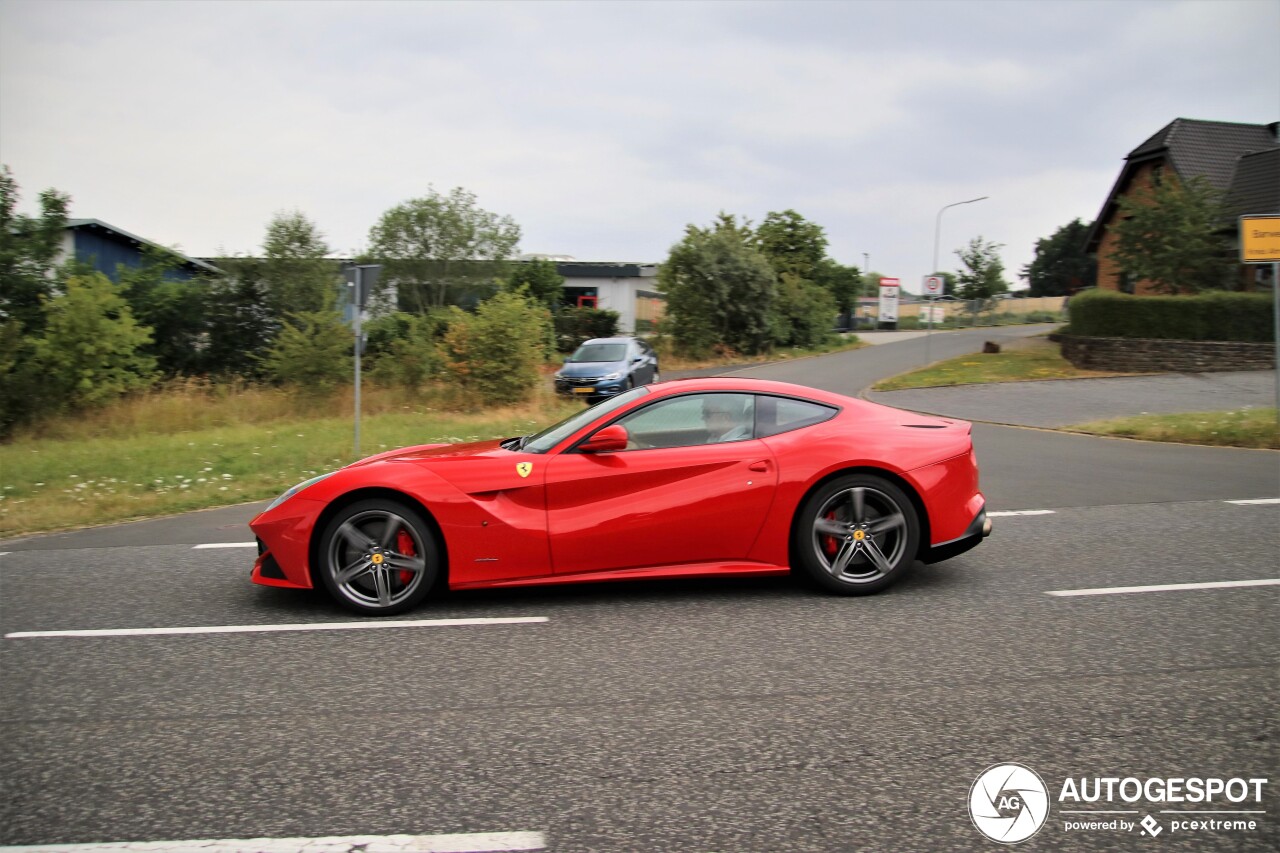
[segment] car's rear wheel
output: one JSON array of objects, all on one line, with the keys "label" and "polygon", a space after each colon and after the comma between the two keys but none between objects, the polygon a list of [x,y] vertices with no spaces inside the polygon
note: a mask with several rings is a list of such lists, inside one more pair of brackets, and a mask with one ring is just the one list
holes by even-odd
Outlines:
[{"label": "car's rear wheel", "polygon": [[920,524],[913,504],[898,486],[880,477],[859,474],[840,477],[824,485],[805,501],[798,514],[794,532],[793,551],[803,572],[820,587],[839,594],[870,594],[890,585],[907,572],[915,559],[919,544]]},{"label": "car's rear wheel", "polygon": [[419,512],[400,502],[382,499],[369,499],[347,506],[327,524],[322,535],[319,552],[319,574],[326,589],[339,603],[359,613],[370,615],[391,615],[403,612],[421,603],[433,587],[440,572],[440,549],[432,529]]}]

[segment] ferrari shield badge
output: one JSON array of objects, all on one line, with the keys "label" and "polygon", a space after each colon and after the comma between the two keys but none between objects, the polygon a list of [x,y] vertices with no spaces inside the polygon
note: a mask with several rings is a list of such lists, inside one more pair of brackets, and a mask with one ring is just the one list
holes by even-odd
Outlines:
[{"label": "ferrari shield badge", "polygon": [[531,473],[534,465],[530,462],[521,462],[516,464],[516,468],[517,472],[521,478],[527,478]]}]

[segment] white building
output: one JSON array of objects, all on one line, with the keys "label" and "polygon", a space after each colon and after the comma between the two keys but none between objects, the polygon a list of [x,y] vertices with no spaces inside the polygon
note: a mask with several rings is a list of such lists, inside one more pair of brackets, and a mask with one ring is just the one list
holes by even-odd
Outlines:
[{"label": "white building", "polygon": [[565,278],[565,302],[571,305],[616,311],[620,315],[619,332],[629,334],[648,334],[654,332],[664,313],[665,299],[657,284],[658,267],[656,263],[593,262],[580,261],[564,255],[522,255],[520,260],[543,259],[553,261],[559,274]]}]

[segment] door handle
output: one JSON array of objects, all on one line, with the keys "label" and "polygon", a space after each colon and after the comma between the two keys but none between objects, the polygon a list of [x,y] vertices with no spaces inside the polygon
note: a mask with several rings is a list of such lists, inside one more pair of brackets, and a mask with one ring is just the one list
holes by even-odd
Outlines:
[{"label": "door handle", "polygon": [[749,465],[748,470],[752,472],[761,473],[765,473],[769,471],[770,465],[768,460],[760,460]]}]

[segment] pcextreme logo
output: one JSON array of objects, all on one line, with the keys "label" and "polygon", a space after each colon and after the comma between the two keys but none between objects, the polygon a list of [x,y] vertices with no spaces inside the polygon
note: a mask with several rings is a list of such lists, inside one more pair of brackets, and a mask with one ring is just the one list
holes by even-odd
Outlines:
[{"label": "pcextreme logo", "polygon": [[[1265,819],[1264,790],[1270,780],[1251,776],[1215,777],[1186,775],[1173,777],[1070,776],[1063,780],[1057,796],[1061,831],[1134,835],[1155,839],[1168,829],[1168,837],[1190,833],[1201,835],[1227,835],[1258,832]],[[969,791],[968,809],[973,825],[990,840],[1006,844],[1015,844],[1035,836],[1049,820],[1050,792],[1041,776],[1025,765],[1009,762],[990,766],[975,779]]]}]

